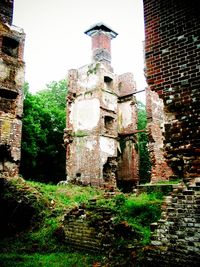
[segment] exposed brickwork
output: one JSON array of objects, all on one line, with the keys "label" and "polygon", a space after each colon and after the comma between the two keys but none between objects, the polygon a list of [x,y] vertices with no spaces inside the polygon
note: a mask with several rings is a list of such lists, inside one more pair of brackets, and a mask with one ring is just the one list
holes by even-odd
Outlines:
[{"label": "exposed brickwork", "polygon": [[113,215],[108,209],[102,208],[92,208],[86,209],[86,207],[81,207],[75,208],[69,211],[65,216],[63,226],[65,234],[65,239],[67,243],[76,248],[85,250],[102,252],[106,249],[111,249],[112,244],[114,237],[112,232],[113,228],[112,219]]},{"label": "exposed brickwork", "polygon": [[[93,57],[93,62],[76,70],[70,70],[68,74],[69,85],[68,88],[67,106],[68,110],[67,115],[67,128],[65,129],[64,140],[66,145],[67,155],[66,163],[67,165],[67,181],[89,185],[111,187],[116,187],[117,181],[130,182],[132,185],[138,182],[138,154],[135,147],[137,141],[134,135],[137,128],[137,119],[136,100],[133,94],[136,89],[132,73],[127,73],[120,76],[115,75],[109,63],[102,54],[101,57]],[[92,37],[93,49],[92,53],[96,53],[96,50],[103,50],[110,55],[110,41],[115,33],[103,24],[97,25],[85,32]],[[123,142],[122,149],[120,147]]]},{"label": "exposed brickwork", "polygon": [[162,218],[156,223],[152,224],[152,231],[153,229],[151,245],[148,249],[148,253],[147,259],[149,263],[148,266],[199,266],[200,260],[200,186],[195,185],[187,187],[182,185],[179,185],[170,196],[166,197],[163,207]]},{"label": "exposed brickwork", "polygon": [[[22,124],[21,120],[23,109],[23,103],[22,88],[24,81],[24,69],[23,54],[25,34],[24,34],[23,30],[13,26],[0,22],[0,74],[1,72],[0,81],[0,176],[14,176],[18,174],[18,170],[21,150],[21,128]],[[12,15],[11,6],[12,8],[13,1],[2,1],[1,5],[5,4],[4,8],[1,11],[4,17],[5,12],[9,7],[9,21],[5,21],[11,23]]]},{"label": "exposed brickwork", "polygon": [[134,78],[132,74],[133,73],[125,73],[118,76],[118,78],[119,96],[120,97],[121,97],[133,94],[135,91],[136,93],[136,84],[134,80]]},{"label": "exposed brickwork", "polygon": [[161,0],[144,0],[145,34],[145,44],[146,76],[149,89],[157,93],[164,103],[164,139],[164,155],[167,159],[167,163],[172,169],[175,176],[183,176],[187,179],[200,175],[199,140],[199,131],[200,121],[199,117],[200,81],[199,69],[200,63],[200,41],[199,37],[200,27],[200,4],[198,0],[190,1],[171,0],[167,1]]},{"label": "exposed brickwork", "polygon": [[116,171],[117,147],[117,96],[115,92],[115,87],[116,79],[113,73],[102,63],[95,63],[83,67],[77,70],[69,70],[69,87],[68,104],[67,127],[64,139],[67,144],[67,177],[68,181],[99,186],[116,186],[116,179],[115,175]]},{"label": "exposed brickwork", "polygon": [[101,48],[106,50],[111,53],[111,41],[110,43],[111,38],[107,35],[104,34],[106,33],[101,32],[97,34],[92,38],[92,49],[93,51],[100,48],[98,47],[102,47]]},{"label": "exposed brickwork", "polygon": [[147,119],[148,123],[147,125],[149,141],[148,146],[152,165],[151,172],[151,181],[152,183],[170,179],[168,178],[174,175],[171,169],[168,165],[164,156],[164,138],[163,134],[164,128],[164,106],[163,101],[158,95],[156,92],[152,91],[148,88],[146,91],[146,103]]},{"label": "exposed brickwork", "polygon": [[89,35],[92,39],[92,62],[96,62],[96,61],[110,64],[111,62],[111,40],[117,36],[118,34],[111,29],[109,27],[102,23],[98,23],[90,27],[86,32],[85,30],[85,34]]},{"label": "exposed brickwork", "polygon": [[[95,198],[89,202],[89,205],[83,204],[67,212],[64,218],[62,227],[65,237],[65,242],[73,248],[99,253],[103,253],[104,255],[108,256],[109,260],[109,266],[133,266],[132,264],[133,256],[136,249],[129,244],[133,242],[133,239],[137,244],[137,235],[131,227],[125,222],[114,223],[115,213],[107,208],[97,207]],[[130,252],[134,251],[133,253]]]}]

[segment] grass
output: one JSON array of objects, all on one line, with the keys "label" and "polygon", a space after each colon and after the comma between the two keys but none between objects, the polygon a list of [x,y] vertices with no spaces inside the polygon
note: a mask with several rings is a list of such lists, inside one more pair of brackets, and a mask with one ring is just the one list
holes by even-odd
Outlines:
[{"label": "grass", "polygon": [[[46,253],[66,253],[65,257],[66,259],[70,249],[60,239],[58,231],[62,223],[62,219],[66,211],[67,210],[84,202],[87,203],[89,199],[103,195],[103,192],[91,187],[82,187],[73,185],[59,186],[35,182],[25,181],[21,179],[12,179],[6,192],[4,197],[9,200],[13,198],[20,202],[22,199],[37,211],[37,216],[39,215],[40,219],[33,217],[32,223],[28,229],[17,234],[17,236],[4,238],[0,241],[0,267],[4,261],[9,263],[5,266],[10,266],[9,262],[15,262],[14,258],[20,255],[21,262],[16,261],[17,266],[39,266],[37,265],[28,265],[34,263],[32,258],[39,257],[45,260],[47,256]],[[86,265],[82,265],[83,260],[80,258],[80,265],[76,264],[76,260],[79,259],[78,254],[73,257],[69,255],[69,258],[73,258],[74,266],[88,266]],[[86,256],[84,261],[89,260],[90,256]],[[58,258],[58,256],[51,254],[54,257]],[[41,200],[43,204],[39,205],[40,201]],[[61,265],[51,265],[54,266],[63,266]],[[12,187],[12,191],[8,190]],[[45,252],[45,255],[40,254]],[[95,256],[91,257],[95,259]],[[43,266],[49,266],[48,264]]]},{"label": "grass", "polygon": [[115,221],[116,223],[123,222],[127,223],[129,225],[134,229],[138,239],[140,245],[147,245],[150,241],[150,225],[151,223],[159,220],[161,213],[161,207],[163,200],[163,196],[160,192],[150,193],[151,194],[143,193],[137,196],[132,194],[120,194],[116,196],[110,200],[104,200],[102,199],[98,201],[98,205],[108,207],[114,211],[116,215]]},{"label": "grass", "polygon": [[[97,189],[87,186],[87,187],[72,185],[59,186],[34,182],[24,182],[20,179],[16,180],[12,180],[13,186],[15,185],[19,189],[16,194],[19,201],[20,199],[20,194],[29,201],[34,201],[30,204],[35,208],[39,208],[39,211],[42,215],[38,222],[35,217],[31,225],[27,230],[17,234],[15,237],[5,238],[0,241],[0,266],[16,266],[20,267],[37,266],[59,267],[66,266],[80,267],[85,266],[98,266],[97,262],[104,264],[105,261],[102,255],[95,255],[72,251],[63,241],[62,233],[59,233],[62,223],[63,216],[67,210],[79,205],[83,202],[87,204],[89,200],[93,198],[97,199],[97,206],[108,208],[113,211],[114,217],[114,222],[117,224],[121,222],[126,223],[134,229],[138,243],[141,246],[148,244],[150,237],[150,223],[158,220],[161,212],[160,208],[162,201],[162,195],[158,193],[147,194],[143,193],[138,196],[131,194],[124,194],[119,192],[114,197],[107,199],[104,198],[104,190]],[[37,205],[41,198],[44,205]],[[15,197],[13,190],[12,192],[13,197]],[[131,241],[135,242],[135,239]]]},{"label": "grass", "polygon": [[55,253],[45,254],[35,253],[31,255],[23,254],[0,254],[0,266],[3,267],[35,267],[39,266],[44,267],[83,267],[94,266],[98,266],[98,262],[102,262],[102,257],[94,255],[87,254],[79,252],[80,253],[72,252],[65,253],[57,252],[59,253]]}]

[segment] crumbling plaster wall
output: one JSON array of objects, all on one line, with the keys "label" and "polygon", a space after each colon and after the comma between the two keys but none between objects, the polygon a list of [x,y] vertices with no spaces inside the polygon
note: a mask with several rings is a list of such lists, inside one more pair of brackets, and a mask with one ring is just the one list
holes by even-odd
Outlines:
[{"label": "crumbling plaster wall", "polygon": [[118,162],[118,166],[117,177],[119,186],[126,187],[130,189],[133,186],[138,183],[139,177],[139,156],[137,148],[137,139],[136,135],[137,129],[137,107],[136,102],[137,104],[136,98],[134,94],[136,91],[136,86],[133,75],[132,73],[126,73],[119,76],[118,79],[119,96],[118,97],[118,127],[119,141]]},{"label": "crumbling plaster wall", "polygon": [[[114,74],[110,65],[101,62],[97,62],[84,66],[77,70],[70,70],[68,76],[69,81],[68,108],[67,127],[65,131],[64,139],[67,146],[67,179],[68,181],[107,187],[116,187],[116,183],[121,181],[135,183],[138,181],[138,155],[135,148],[136,140],[133,136],[134,131],[137,127],[136,100],[132,93],[135,91],[135,84],[132,74],[125,74],[120,77]],[[126,149],[121,150],[119,139],[124,140]],[[123,171],[124,168],[124,175],[122,175]]]},{"label": "crumbling plaster wall", "polygon": [[24,81],[24,68],[23,55],[25,34],[22,29],[9,25],[12,21],[12,11],[13,1],[3,1],[0,5],[6,8],[1,9],[0,32],[0,74],[1,72],[0,81],[0,176],[7,176],[12,177],[18,174],[19,163],[21,151],[21,133],[22,123],[21,121],[23,109],[23,101],[22,88]]},{"label": "crumbling plaster wall", "polygon": [[[67,144],[67,177],[68,181],[79,182],[85,184],[90,184],[100,186],[105,185],[106,182],[103,176],[104,166],[107,162],[109,158],[117,158],[117,95],[113,90],[114,76],[110,71],[110,66],[108,69],[103,63],[96,63],[94,64],[87,65],[77,70],[73,70],[69,71],[69,83],[68,110],[67,127],[65,136],[71,135],[69,146]],[[110,176],[109,185],[116,186],[116,181]],[[106,76],[109,81],[107,83]]]},{"label": "crumbling plaster wall", "polygon": [[[117,36],[118,34],[105,24],[101,22],[91,26],[85,33],[91,37],[92,45],[92,63],[84,66],[76,70],[70,70],[68,74],[69,86],[67,101],[68,112],[67,115],[67,126],[65,130],[64,139],[66,145],[67,155],[67,180],[73,182],[77,182],[111,188],[116,187],[119,181],[135,183],[138,181],[138,161],[137,152],[135,148],[136,139],[134,136],[137,123],[136,101],[133,95],[135,91],[135,82],[131,73],[126,73],[119,76],[115,74],[111,65],[111,40]],[[120,148],[123,142],[123,149]],[[126,169],[123,176],[123,169]]]}]

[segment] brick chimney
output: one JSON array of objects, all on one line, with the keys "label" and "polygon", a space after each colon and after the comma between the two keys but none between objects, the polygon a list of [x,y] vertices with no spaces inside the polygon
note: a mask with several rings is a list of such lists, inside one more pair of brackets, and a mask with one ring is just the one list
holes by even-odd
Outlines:
[{"label": "brick chimney", "polygon": [[92,26],[87,30],[84,33],[92,37],[92,61],[102,61],[110,64],[111,62],[111,40],[117,36],[118,34],[109,27],[103,23],[101,22],[102,23],[98,23]]},{"label": "brick chimney", "polygon": [[4,22],[2,23],[7,23],[11,25],[12,24],[13,14],[13,6],[14,0],[0,0],[0,21]]}]

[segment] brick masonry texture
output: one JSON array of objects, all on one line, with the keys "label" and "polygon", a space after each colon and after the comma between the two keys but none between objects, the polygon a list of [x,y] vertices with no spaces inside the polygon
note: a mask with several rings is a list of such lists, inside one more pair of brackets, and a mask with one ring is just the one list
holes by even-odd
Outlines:
[{"label": "brick masonry texture", "polygon": [[24,81],[24,66],[23,55],[25,35],[22,29],[9,25],[12,21],[12,13],[13,1],[2,1],[0,5],[1,9],[0,32],[0,74],[1,72],[0,81],[0,177],[5,176],[12,177],[18,174],[19,165],[21,150],[21,132],[22,124],[21,120],[23,111],[23,100],[22,89]]},{"label": "brick masonry texture", "polygon": [[200,89],[199,91],[200,83],[200,13],[200,3],[198,0],[190,1],[171,0],[167,1],[161,0],[144,0],[145,40],[145,52],[146,68],[145,72],[149,90],[157,93],[160,99],[162,99],[164,105],[163,110],[164,119],[161,123],[163,128],[163,154],[166,160],[168,167],[172,169],[174,177],[183,177],[187,180],[200,175],[200,150],[199,145],[200,109]]},{"label": "brick masonry texture", "polygon": [[169,177],[173,176],[173,173],[171,169],[167,163],[163,153],[164,149],[164,138],[163,134],[164,126],[164,107],[163,100],[159,97],[157,93],[147,88],[146,93],[146,102],[147,118],[148,122],[147,126],[149,141],[148,146],[152,165],[151,172],[151,181],[152,183],[160,181],[164,181],[169,179]]},{"label": "brick masonry texture", "polygon": [[200,260],[200,188],[199,183],[187,186],[183,185],[173,186],[175,187],[171,195],[165,198],[162,208],[163,212],[161,218],[158,222],[151,225],[152,231],[151,245],[147,248],[147,256],[146,260],[149,266],[199,266]]},{"label": "brick masonry texture", "polygon": [[[116,215],[114,212],[109,209],[104,207],[100,207],[96,205],[96,199],[91,199],[87,205],[83,204],[72,209],[66,212],[63,221],[62,225],[61,230],[64,235],[65,242],[73,248],[98,253],[102,253],[108,256],[110,261],[114,260],[115,264],[109,264],[109,266],[136,266],[131,264],[134,258],[135,248],[129,245],[134,240],[137,244],[137,235],[131,227],[125,222],[113,222]],[[130,252],[134,251],[133,253]]]}]

